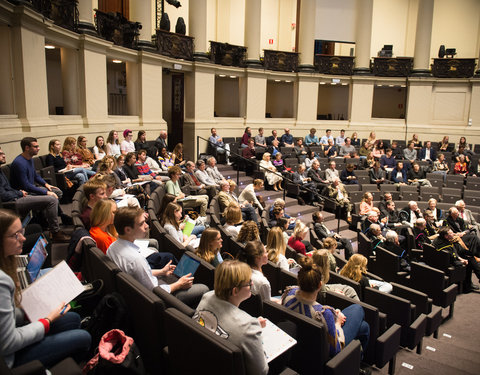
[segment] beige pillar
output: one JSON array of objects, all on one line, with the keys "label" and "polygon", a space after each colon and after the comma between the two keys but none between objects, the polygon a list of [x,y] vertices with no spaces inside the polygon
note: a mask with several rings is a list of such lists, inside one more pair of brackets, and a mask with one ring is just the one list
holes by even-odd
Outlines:
[{"label": "beige pillar", "polygon": [[315,12],[316,14],[315,8],[316,0],[301,0],[300,7],[299,36],[298,48],[299,56],[299,71],[313,71],[314,56]]},{"label": "beige pillar", "polygon": [[253,122],[264,122],[265,120],[267,88],[267,80],[264,74],[256,73],[256,70],[249,70],[246,79],[247,83],[246,94],[246,104],[245,109],[246,119],[246,123],[249,124]]},{"label": "beige pillar", "polygon": [[129,17],[131,22],[140,22],[143,27],[139,30],[140,34],[138,40],[138,46],[143,47],[152,48],[153,46],[151,39],[152,33],[152,5],[151,0],[144,0],[140,1],[129,1],[129,8],[130,12]]},{"label": "beige pillar", "polygon": [[415,42],[414,59],[414,65],[412,75],[419,76],[430,76],[430,56],[431,38],[433,18],[434,0],[420,0],[418,12]]},{"label": "beige pillar", "polygon": [[318,83],[318,79],[310,76],[311,75],[306,75],[298,74],[298,89],[297,120],[297,126],[303,124],[309,124],[316,121],[317,113],[319,84]]},{"label": "beige pillar", "polygon": [[79,101],[79,69],[78,52],[76,49],[66,48],[61,48],[61,69],[63,88],[64,115],[76,115],[80,114]]},{"label": "beige pillar", "polygon": [[357,3],[357,16],[356,33],[355,54],[356,52],[355,61],[355,68],[354,70],[355,74],[370,74],[370,59],[372,24],[373,4],[373,0],[359,0]]},{"label": "beige pillar", "polygon": [[480,19],[479,17],[479,22],[477,40],[477,48],[476,46],[477,54],[477,59],[478,57],[477,64],[477,69],[475,73],[475,77],[478,78],[480,78]]},{"label": "beige pillar", "polygon": [[209,50],[207,35],[207,0],[197,0],[189,2],[189,35],[195,38],[194,43],[194,55],[196,60],[208,60],[206,52]]},{"label": "beige pillar", "polygon": [[79,21],[78,28],[80,33],[88,33],[96,35],[97,33],[95,28],[94,13],[94,9],[98,9],[98,0],[78,0],[77,8],[79,13]]},{"label": "beige pillar", "polygon": [[259,58],[260,58],[261,17],[261,0],[245,0],[245,45],[247,48],[247,64],[250,66],[259,66],[260,64]]}]

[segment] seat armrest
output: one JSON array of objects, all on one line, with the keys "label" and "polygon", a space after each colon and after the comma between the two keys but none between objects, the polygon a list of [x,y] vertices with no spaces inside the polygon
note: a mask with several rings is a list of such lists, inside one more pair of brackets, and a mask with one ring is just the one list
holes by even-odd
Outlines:
[{"label": "seat armrest", "polygon": [[401,334],[401,326],[397,324],[393,324],[390,328],[377,338],[376,347],[375,364],[378,368],[382,368],[387,363],[395,356],[400,346]]},{"label": "seat armrest", "polygon": [[408,348],[413,350],[420,342],[425,335],[427,324],[427,317],[425,314],[421,314],[408,328]]},{"label": "seat armrest", "polygon": [[440,306],[444,307],[448,307],[449,306],[455,302],[457,293],[457,284],[453,284],[448,287],[442,291],[441,304]]},{"label": "seat armrest", "polygon": [[341,351],[325,364],[325,374],[329,375],[358,374],[359,372],[361,357],[361,348],[359,340],[354,340]]}]

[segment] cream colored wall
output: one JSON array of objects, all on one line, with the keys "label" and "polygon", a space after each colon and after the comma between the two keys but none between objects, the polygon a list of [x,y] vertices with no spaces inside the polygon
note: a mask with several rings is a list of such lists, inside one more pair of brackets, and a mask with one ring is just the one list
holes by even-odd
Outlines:
[{"label": "cream colored wall", "polygon": [[337,0],[333,1],[329,0],[316,0],[315,33],[315,39],[338,41],[342,41],[355,42],[356,10],[356,0]]},{"label": "cream colored wall", "polygon": [[280,0],[279,4],[280,6],[279,12],[278,31],[278,50],[283,51],[295,51],[296,20],[296,0]]},{"label": "cream colored wall", "polygon": [[3,57],[0,61],[0,87],[4,88],[0,92],[0,114],[2,115],[15,113],[14,105],[12,71],[11,41],[11,28],[2,24],[0,27],[0,50],[2,51]]},{"label": "cream colored wall", "polygon": [[[266,49],[274,50],[278,50],[279,42],[279,24],[280,10],[281,6],[280,1],[276,0],[262,0],[261,5],[261,35],[260,44],[261,54],[263,57],[263,50]],[[273,44],[269,44],[270,38],[273,42]]]},{"label": "cream colored wall", "polygon": [[438,57],[438,52],[440,45],[444,44],[446,48],[456,48],[457,53],[456,57],[467,58],[479,57],[479,52],[477,49],[477,45],[479,33],[480,1],[476,0],[457,0],[453,2],[448,0],[435,0],[434,9],[434,14],[432,30],[431,57]]}]

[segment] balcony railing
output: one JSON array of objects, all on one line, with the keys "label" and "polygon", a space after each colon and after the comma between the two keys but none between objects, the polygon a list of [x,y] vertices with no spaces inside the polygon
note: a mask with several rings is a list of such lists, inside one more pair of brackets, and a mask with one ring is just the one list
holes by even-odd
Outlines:
[{"label": "balcony railing", "polygon": [[399,57],[395,58],[383,57],[375,57],[371,66],[372,73],[376,76],[395,77],[405,77],[409,76],[412,70],[413,66],[413,57]]},{"label": "balcony railing", "polygon": [[434,77],[443,78],[468,78],[474,76],[475,66],[475,58],[435,58],[432,67],[432,73]]},{"label": "balcony railing", "polygon": [[156,44],[158,53],[178,59],[193,60],[194,44],[194,38],[186,35],[179,34],[157,29],[156,34]]},{"label": "balcony railing", "polygon": [[138,40],[139,31],[143,26],[138,22],[133,22],[129,21],[120,13],[114,13],[112,12],[106,13],[96,9],[96,15],[95,19],[98,35],[117,45],[129,48],[135,48]]},{"label": "balcony railing", "polygon": [[337,56],[316,54],[314,61],[315,69],[320,73],[324,74],[341,75],[353,75],[354,57],[350,56]]},{"label": "balcony railing", "polygon": [[245,67],[245,57],[247,49],[246,47],[233,45],[226,43],[222,43],[210,41],[210,59],[212,63],[230,66]]},{"label": "balcony railing", "polygon": [[296,72],[298,65],[298,53],[292,52],[279,51],[271,50],[264,50],[264,58],[263,62],[265,69],[277,71],[292,72]]}]

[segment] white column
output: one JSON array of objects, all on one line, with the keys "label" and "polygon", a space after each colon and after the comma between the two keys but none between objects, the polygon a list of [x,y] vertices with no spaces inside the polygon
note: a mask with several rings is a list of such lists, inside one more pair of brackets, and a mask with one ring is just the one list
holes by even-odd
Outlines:
[{"label": "white column", "polygon": [[92,33],[96,35],[95,23],[94,18],[94,9],[98,9],[98,0],[78,0],[77,8],[79,13],[79,22],[78,26],[79,32],[84,33]]},{"label": "white column", "polygon": [[245,0],[245,45],[247,48],[247,65],[260,65],[260,47],[261,25],[261,0]]},{"label": "white column", "polygon": [[313,65],[314,61],[315,15],[315,0],[301,0],[300,7],[299,36],[299,43],[298,47],[299,57],[299,71],[313,71],[314,69]]},{"label": "white column", "polygon": [[80,90],[79,79],[79,61],[78,52],[76,49],[66,48],[61,48],[61,68],[63,88],[64,115],[76,115],[80,114],[79,101],[79,94]]},{"label": "white column", "polygon": [[190,36],[194,37],[194,54],[196,60],[208,60],[206,52],[209,50],[207,35],[207,0],[196,0],[189,2],[189,32]]},{"label": "white column", "polygon": [[479,17],[479,22],[477,40],[477,48],[476,46],[477,54],[477,69],[475,73],[475,77],[478,78],[480,78],[480,19]]},{"label": "white column", "polygon": [[370,58],[371,42],[372,24],[373,4],[373,0],[358,0],[357,5],[356,43],[355,46],[356,57],[355,55],[355,74],[370,74]]},{"label": "white column", "polygon": [[129,17],[131,22],[141,22],[142,27],[139,31],[140,33],[138,41],[138,45],[142,47],[154,47],[151,40],[152,32],[152,5],[151,0],[143,0],[139,1],[129,1],[129,8],[130,12]]},{"label": "white column", "polygon": [[430,75],[430,55],[431,39],[433,16],[434,0],[420,0],[418,12],[415,42],[413,75]]}]

